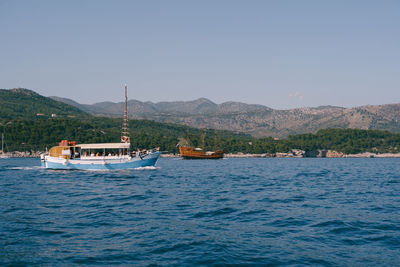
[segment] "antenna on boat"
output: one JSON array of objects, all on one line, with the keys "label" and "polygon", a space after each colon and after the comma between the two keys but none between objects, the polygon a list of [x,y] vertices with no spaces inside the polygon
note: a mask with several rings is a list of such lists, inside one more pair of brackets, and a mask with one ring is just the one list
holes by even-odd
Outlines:
[{"label": "antenna on boat", "polygon": [[125,143],[129,143],[130,141],[130,139],[128,135],[128,122],[127,105],[127,86],[125,83],[125,99],[124,114],[124,118],[123,133],[121,137],[121,142]]}]

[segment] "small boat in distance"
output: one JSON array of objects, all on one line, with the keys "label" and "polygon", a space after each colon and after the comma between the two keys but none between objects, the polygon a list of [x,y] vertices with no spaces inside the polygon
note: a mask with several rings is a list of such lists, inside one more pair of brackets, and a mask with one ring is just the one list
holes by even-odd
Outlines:
[{"label": "small boat in distance", "polygon": [[3,159],[9,158],[9,157],[4,151],[4,143],[5,145],[4,138],[4,133],[2,133],[2,144],[0,158]]},{"label": "small boat in distance", "polygon": [[62,140],[59,144],[59,146],[52,147],[48,153],[41,155],[41,163],[44,168],[55,169],[72,169],[95,170],[129,169],[143,167],[155,166],[155,165],[161,154],[161,152],[157,149],[138,151],[131,151],[130,137],[128,135],[127,101],[127,86],[125,86],[125,99],[124,122],[123,131],[120,143],[105,143],[83,144],[79,144],[75,141]]},{"label": "small boat in distance", "polygon": [[217,137],[216,132],[215,130],[214,141],[215,151],[205,151],[205,132],[203,127],[202,132],[201,140],[202,142],[202,147],[200,148],[196,148],[192,146],[190,146],[189,135],[189,130],[187,130],[187,135],[186,139],[182,139],[178,144],[181,157],[185,159],[219,159],[223,158],[225,150],[217,150]]}]

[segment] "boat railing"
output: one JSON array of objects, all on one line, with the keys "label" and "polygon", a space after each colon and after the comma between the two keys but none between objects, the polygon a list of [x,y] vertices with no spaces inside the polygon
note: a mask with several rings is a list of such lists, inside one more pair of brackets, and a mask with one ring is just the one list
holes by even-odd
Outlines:
[{"label": "boat railing", "polygon": [[111,159],[126,159],[131,157],[128,155],[88,155],[86,156],[81,156],[80,159],[83,160],[94,160]]}]

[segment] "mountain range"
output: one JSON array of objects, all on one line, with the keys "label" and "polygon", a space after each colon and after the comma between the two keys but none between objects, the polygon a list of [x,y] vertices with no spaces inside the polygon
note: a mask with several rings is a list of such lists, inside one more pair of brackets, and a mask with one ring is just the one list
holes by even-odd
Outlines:
[{"label": "mountain range", "polygon": [[[128,114],[130,118],[151,120],[162,122],[182,124],[198,128],[202,127],[248,133],[255,137],[265,137],[269,136],[283,138],[289,135],[305,133],[314,133],[320,129],[335,128],[378,129],[400,132],[400,104],[369,105],[351,108],[332,106],[308,107],[285,110],[278,110],[261,105],[249,104],[238,102],[226,102],[218,105],[205,97],[191,101],[160,102],[156,103],[133,100],[128,100]],[[100,116],[120,117],[123,113],[123,102],[116,103],[112,102],[102,102],[90,105],[78,103],[70,99],[52,96],[51,99],[68,104],[93,115]]]},{"label": "mountain range", "polygon": [[[395,132],[400,132],[400,104],[370,105],[351,108],[347,108],[332,106],[323,106],[312,108],[308,107],[285,110],[272,109],[262,105],[255,105],[238,102],[228,102],[217,104],[204,97],[193,101],[159,102],[157,103],[128,100],[128,114],[131,119],[143,119],[166,123],[173,123],[198,128],[202,127],[246,133],[256,137],[265,137],[269,136],[283,138],[289,135],[305,133],[314,133],[320,129],[333,128],[377,129]],[[80,118],[90,116],[89,114],[97,116],[122,117],[124,103],[102,102],[91,105],[81,104],[71,99],[56,97],[46,97],[27,89],[18,88],[14,89],[0,89],[0,119],[26,118],[31,119],[40,116],[50,116],[54,113],[58,116],[78,117]]]}]

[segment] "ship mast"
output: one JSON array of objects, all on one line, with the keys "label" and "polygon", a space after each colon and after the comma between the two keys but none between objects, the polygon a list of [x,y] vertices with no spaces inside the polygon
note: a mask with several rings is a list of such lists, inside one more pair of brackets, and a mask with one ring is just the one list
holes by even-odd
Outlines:
[{"label": "ship mast", "polygon": [[202,149],[203,151],[205,148],[205,132],[204,127],[203,125],[201,135]]},{"label": "ship mast", "polygon": [[125,85],[125,99],[124,114],[124,118],[123,133],[121,137],[121,142],[128,143],[130,142],[130,139],[128,135],[128,122],[127,105],[127,85]]},{"label": "ship mast", "polygon": [[215,128],[214,133],[214,150],[217,151],[218,147],[218,143],[217,132]]},{"label": "ship mast", "polygon": [[187,142],[187,146],[190,146],[189,131],[189,127],[187,127],[186,138]]}]

